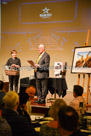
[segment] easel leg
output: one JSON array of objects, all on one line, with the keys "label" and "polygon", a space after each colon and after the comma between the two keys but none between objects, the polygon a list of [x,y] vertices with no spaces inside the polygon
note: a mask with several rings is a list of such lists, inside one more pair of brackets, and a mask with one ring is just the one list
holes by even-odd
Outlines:
[{"label": "easel leg", "polygon": [[[86,105],[88,105],[88,100],[89,90],[90,78],[90,74],[88,74],[88,79],[87,88],[86,101]],[[86,110],[88,110],[88,107],[86,107]]]}]

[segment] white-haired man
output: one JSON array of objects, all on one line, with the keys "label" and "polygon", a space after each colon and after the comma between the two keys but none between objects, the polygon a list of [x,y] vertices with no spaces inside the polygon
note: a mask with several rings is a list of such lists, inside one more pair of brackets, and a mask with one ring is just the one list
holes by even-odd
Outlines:
[{"label": "white-haired man", "polygon": [[38,58],[35,65],[35,71],[36,85],[37,91],[38,101],[34,101],[40,104],[44,104],[45,102],[45,100],[47,92],[47,87],[49,74],[49,70],[50,58],[49,54],[45,52],[45,46],[42,44],[40,44],[38,48],[39,54]]},{"label": "white-haired man", "polygon": [[17,111],[17,110],[19,103],[19,95],[14,91],[10,91],[6,93],[6,94],[3,98],[3,102],[5,106],[5,110],[4,108],[2,112],[2,117],[6,119],[10,126],[12,131],[12,136],[38,136],[34,129],[30,124],[26,117],[24,117],[20,115],[19,114]]}]

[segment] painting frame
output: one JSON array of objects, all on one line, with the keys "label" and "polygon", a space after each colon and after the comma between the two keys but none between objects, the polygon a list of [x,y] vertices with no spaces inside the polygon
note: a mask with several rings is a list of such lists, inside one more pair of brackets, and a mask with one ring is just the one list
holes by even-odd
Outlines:
[{"label": "painting frame", "polygon": [[91,74],[91,46],[81,46],[80,47],[76,47],[74,48],[73,61],[72,59],[71,73],[87,74]]}]

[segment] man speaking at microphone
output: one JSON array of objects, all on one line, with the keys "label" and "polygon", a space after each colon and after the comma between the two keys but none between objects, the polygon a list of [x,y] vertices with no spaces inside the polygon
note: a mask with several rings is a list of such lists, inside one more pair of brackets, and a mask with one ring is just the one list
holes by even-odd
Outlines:
[{"label": "man speaking at microphone", "polygon": [[38,100],[34,102],[41,104],[45,104],[45,100],[47,92],[48,80],[49,74],[49,70],[50,58],[49,54],[45,52],[45,46],[42,44],[40,44],[38,48],[39,54],[38,58],[35,65],[35,71],[36,85],[37,92]]}]

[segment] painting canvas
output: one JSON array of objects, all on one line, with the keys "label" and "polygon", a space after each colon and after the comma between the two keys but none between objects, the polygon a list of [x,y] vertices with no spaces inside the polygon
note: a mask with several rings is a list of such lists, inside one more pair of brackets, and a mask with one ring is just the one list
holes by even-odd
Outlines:
[{"label": "painting canvas", "polygon": [[72,64],[71,71],[73,73],[91,73],[91,46],[84,46],[80,47],[75,47],[74,52]]}]

